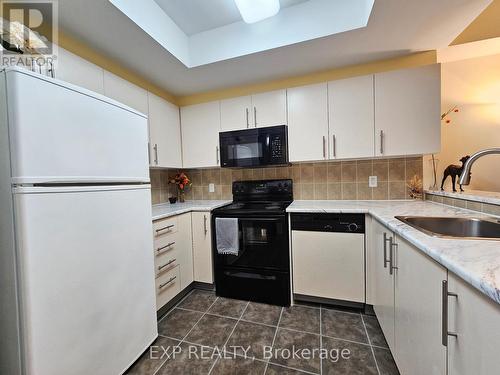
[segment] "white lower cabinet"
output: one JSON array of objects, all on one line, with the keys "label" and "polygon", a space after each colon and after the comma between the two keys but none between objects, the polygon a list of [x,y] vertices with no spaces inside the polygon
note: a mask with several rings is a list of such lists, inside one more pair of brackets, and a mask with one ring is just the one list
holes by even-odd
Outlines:
[{"label": "white lower cabinet", "polygon": [[373,219],[372,224],[372,247],[374,263],[371,267],[373,274],[373,299],[374,309],[384,334],[401,374],[441,375],[446,373],[446,349],[441,343],[441,319],[442,315],[441,296],[441,289],[442,281],[447,279],[447,270],[386,228],[383,224]]},{"label": "white lower cabinet", "polygon": [[154,248],[155,260],[156,289],[157,301],[157,311],[161,308],[180,292],[193,282],[193,262],[192,245],[191,214],[188,213],[180,215],[158,220],[153,223]]},{"label": "white lower cabinet", "polygon": [[198,282],[209,283],[213,283],[212,247],[211,236],[211,230],[210,226],[211,220],[211,216],[210,212],[192,212],[193,254],[193,258],[194,280]]},{"label": "white lower cabinet", "polygon": [[500,305],[491,300],[476,289],[452,273],[405,240],[395,235],[383,225],[372,219],[371,234],[371,247],[373,264],[369,265],[371,275],[369,281],[374,309],[401,375],[442,375],[497,374],[500,368],[498,323],[500,316]]},{"label": "white lower cabinet", "polygon": [[157,311],[166,304],[173,298],[181,291],[180,284],[180,266],[178,265],[174,267],[169,269],[162,273],[157,277],[155,281],[156,291],[156,299]]},{"label": "white lower cabinet", "polygon": [[393,249],[393,261],[395,286],[395,349],[393,353],[401,374],[441,375],[446,373],[446,349],[441,340],[442,304],[441,291],[442,281],[447,279],[447,270],[401,238],[396,237],[396,245]]},{"label": "white lower cabinet", "polygon": [[298,294],[340,300],[364,303],[365,299],[364,256],[364,234],[308,231],[292,230],[293,286],[293,293]]},{"label": "white lower cabinet", "polygon": [[192,236],[191,219],[191,213],[187,213],[179,216],[178,219],[179,230],[178,239],[179,248],[182,250],[178,256],[178,261],[181,266],[180,273],[180,278],[181,290],[189,286],[194,281],[193,270]]},{"label": "white lower cabinet", "polygon": [[394,279],[389,270],[388,253],[389,239],[393,237],[393,233],[376,220],[372,220],[372,245],[373,258],[374,263],[371,265],[373,289],[372,290],[373,306],[389,347],[394,354],[395,351],[395,308]]},{"label": "white lower cabinet", "polygon": [[448,279],[448,291],[457,295],[447,297],[448,309],[448,331],[456,333],[457,337],[449,336],[447,340],[448,348],[448,375],[462,375],[479,374],[483,375],[500,373],[500,358],[499,354],[500,342],[500,335],[498,326],[500,317],[500,305],[490,299],[458,277],[450,272]]}]

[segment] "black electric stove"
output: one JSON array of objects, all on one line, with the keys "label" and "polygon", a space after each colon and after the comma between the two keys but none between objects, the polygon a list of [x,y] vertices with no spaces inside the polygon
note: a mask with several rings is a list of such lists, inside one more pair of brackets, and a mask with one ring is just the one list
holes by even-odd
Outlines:
[{"label": "black electric stove", "polygon": [[[279,180],[241,181],[233,182],[233,203],[213,211],[212,217],[216,294],[223,297],[247,300],[285,306],[290,305],[290,265],[288,219],[286,212],[287,207],[293,200],[293,185],[291,179]],[[238,218],[239,254],[235,255],[219,254],[217,250],[216,233],[216,221],[218,217]]]}]

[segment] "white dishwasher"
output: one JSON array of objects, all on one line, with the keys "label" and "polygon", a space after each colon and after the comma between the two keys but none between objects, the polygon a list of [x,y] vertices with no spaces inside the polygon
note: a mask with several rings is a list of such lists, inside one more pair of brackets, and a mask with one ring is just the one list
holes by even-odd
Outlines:
[{"label": "white dishwasher", "polygon": [[293,287],[294,299],[315,302],[328,302],[350,306],[365,303],[365,214],[302,213],[299,214],[291,214]]}]

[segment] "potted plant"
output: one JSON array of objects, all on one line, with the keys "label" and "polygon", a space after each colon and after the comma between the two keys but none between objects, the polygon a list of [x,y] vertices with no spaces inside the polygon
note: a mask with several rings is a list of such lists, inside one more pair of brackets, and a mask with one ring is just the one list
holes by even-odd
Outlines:
[{"label": "potted plant", "polygon": [[415,199],[422,199],[423,195],[423,187],[422,180],[416,175],[414,175],[407,185],[408,186],[409,194],[410,198]]},{"label": "potted plant", "polygon": [[185,200],[185,191],[186,187],[191,186],[191,181],[187,175],[183,172],[179,172],[181,173],[178,173],[174,176],[168,179],[170,184],[174,184],[177,186],[178,198],[179,202],[184,202]]}]

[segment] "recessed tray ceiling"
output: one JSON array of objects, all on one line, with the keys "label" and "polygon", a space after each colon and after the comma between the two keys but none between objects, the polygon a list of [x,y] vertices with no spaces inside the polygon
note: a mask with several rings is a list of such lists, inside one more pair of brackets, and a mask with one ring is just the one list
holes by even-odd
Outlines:
[{"label": "recessed tray ceiling", "polygon": [[139,1],[129,0],[108,0],[116,7],[186,66],[190,68],[289,45],[365,27],[367,26],[374,0],[281,0],[281,11],[275,16],[253,24],[246,24],[241,18],[233,0],[143,0]]}]

